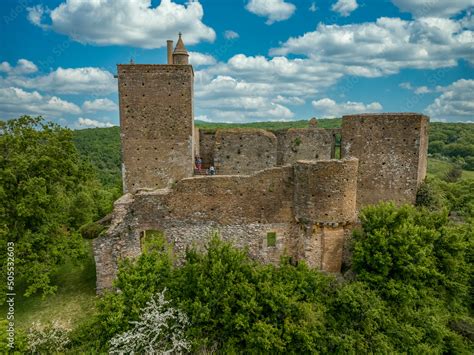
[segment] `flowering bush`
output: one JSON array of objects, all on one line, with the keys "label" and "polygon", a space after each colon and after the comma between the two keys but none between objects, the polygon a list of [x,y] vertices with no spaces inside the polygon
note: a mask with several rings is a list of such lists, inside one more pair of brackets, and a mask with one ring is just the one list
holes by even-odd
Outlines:
[{"label": "flowering bush", "polygon": [[55,353],[64,351],[68,346],[70,342],[69,336],[70,330],[66,327],[57,321],[52,321],[54,322],[44,325],[39,322],[34,322],[28,331],[27,340],[28,338],[28,350],[33,353]]},{"label": "flowering bush", "polygon": [[181,353],[185,350],[190,350],[190,344],[185,337],[184,330],[189,323],[186,314],[170,306],[164,295],[166,289],[150,299],[142,310],[139,321],[130,322],[134,325],[132,329],[116,336],[110,340],[110,354],[137,353],[157,353],[170,354]]}]

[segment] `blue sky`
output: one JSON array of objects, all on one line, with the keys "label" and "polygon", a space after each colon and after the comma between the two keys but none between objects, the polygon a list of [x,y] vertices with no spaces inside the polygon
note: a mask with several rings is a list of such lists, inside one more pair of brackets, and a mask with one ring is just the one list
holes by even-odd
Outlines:
[{"label": "blue sky", "polygon": [[353,113],[413,111],[426,113],[435,121],[474,122],[474,21],[472,17],[472,0],[204,0],[197,1],[102,0],[3,0],[0,5],[0,119],[14,118],[22,114],[41,115],[72,128],[104,127],[118,124],[116,64],[129,62],[131,58],[137,63],[166,63],[166,39],[176,39],[181,30],[195,70],[195,117],[203,120],[221,122],[279,121],[340,116]]}]

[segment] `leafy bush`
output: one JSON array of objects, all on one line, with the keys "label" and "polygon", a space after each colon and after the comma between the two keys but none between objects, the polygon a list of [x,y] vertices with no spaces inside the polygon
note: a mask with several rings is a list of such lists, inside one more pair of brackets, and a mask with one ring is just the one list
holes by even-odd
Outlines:
[{"label": "leafy bush", "polygon": [[18,353],[23,353],[27,351],[27,343],[26,334],[19,328],[15,327],[14,332],[15,330],[14,339],[14,349],[9,348],[9,335],[8,331],[9,325],[9,321],[6,319],[0,319],[0,353],[4,354],[13,353],[13,352]]},{"label": "leafy bush", "polygon": [[116,285],[121,292],[107,294],[99,303],[100,311],[93,323],[86,325],[92,335],[85,343],[94,344],[92,338],[100,339],[96,349],[106,350],[111,339],[125,333],[128,338],[135,333],[134,322],[143,322],[143,310],[152,296],[166,289],[170,299],[170,307],[182,310],[190,320],[184,334],[191,344],[191,352],[205,351],[211,349],[225,353],[319,353],[339,352],[357,353],[386,352],[468,352],[469,340],[463,336],[469,333],[464,323],[456,323],[456,319],[469,319],[469,261],[467,240],[469,232],[464,225],[451,225],[445,212],[419,211],[412,207],[397,208],[391,205],[379,205],[363,211],[362,228],[355,237],[355,261],[356,281],[340,281],[309,268],[303,262],[295,266],[284,259],[278,267],[260,264],[248,258],[245,251],[238,250],[214,237],[204,254],[188,250],[184,266],[174,267],[171,255],[161,241],[153,247],[148,246],[145,253],[135,261],[125,261],[121,266]]},{"label": "leafy bush", "polygon": [[106,228],[106,227],[100,224],[95,222],[91,222],[84,225],[79,229],[79,231],[83,238],[89,239],[93,239],[98,237]]}]

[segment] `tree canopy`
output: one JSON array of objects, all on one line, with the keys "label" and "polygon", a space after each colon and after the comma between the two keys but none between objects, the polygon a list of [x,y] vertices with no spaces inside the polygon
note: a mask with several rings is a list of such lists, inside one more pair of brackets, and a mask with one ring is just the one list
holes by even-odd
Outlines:
[{"label": "tree canopy", "polygon": [[[52,279],[55,271],[68,257],[77,258],[84,254],[84,242],[76,230],[81,226],[108,212],[111,208],[112,197],[111,193],[103,190],[95,177],[92,167],[82,159],[73,143],[71,131],[50,122],[46,122],[40,117],[23,116],[21,118],[0,123],[0,256],[2,273],[6,275],[6,242],[13,242],[15,251],[15,270],[17,281],[26,283],[26,295],[39,291],[45,294],[55,291]],[[5,283],[1,283],[0,290],[3,295],[5,291]]]}]

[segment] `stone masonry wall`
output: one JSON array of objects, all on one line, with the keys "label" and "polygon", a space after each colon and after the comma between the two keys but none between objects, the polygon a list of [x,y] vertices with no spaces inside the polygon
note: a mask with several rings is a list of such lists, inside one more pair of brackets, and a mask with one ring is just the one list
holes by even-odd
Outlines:
[{"label": "stone masonry wall", "polygon": [[358,160],[354,158],[340,160],[330,160],[314,163],[314,161],[299,161],[294,165],[295,175],[295,192],[294,197],[295,215],[298,220],[316,223],[333,224],[343,222],[352,222],[355,218],[355,213],[357,185]]},{"label": "stone masonry wall", "polygon": [[428,137],[427,133],[428,117],[420,114],[412,113],[386,113],[382,114],[367,114],[344,116],[342,124],[342,157],[357,157],[359,161],[357,192],[357,204],[358,208],[381,201],[391,200],[398,204],[415,202],[417,189],[426,175],[427,143]]},{"label": "stone masonry wall", "polygon": [[243,174],[249,174],[264,169],[276,166],[277,142],[276,136],[271,132],[260,129],[228,129],[224,130],[217,130],[214,151],[214,160],[218,173],[226,175]]},{"label": "stone masonry wall", "polygon": [[191,66],[185,65],[131,65],[118,65],[118,78],[121,134],[123,163],[124,191],[135,191],[141,188],[164,188],[172,182],[192,175],[194,159],[193,154],[193,70]]},{"label": "stone masonry wall", "polygon": [[281,156],[279,160],[281,165],[294,163],[298,160],[325,160],[333,158],[332,154],[333,154],[335,142],[335,134],[340,132],[340,129],[324,129],[311,128],[307,129],[289,129],[283,134],[278,135],[279,140],[278,149]]},{"label": "stone masonry wall", "polygon": [[[100,266],[97,271],[98,290],[111,287],[119,258],[139,255],[141,231],[160,230],[174,247],[176,254],[182,256],[187,247],[195,246],[199,249],[203,249],[214,231],[218,231],[222,239],[229,241],[237,247],[248,248],[250,256],[263,262],[277,263],[282,255],[288,255],[297,260],[306,259],[313,267],[327,267],[327,271],[336,271],[342,260],[342,243],[340,238],[348,217],[355,214],[348,211],[343,199],[334,199],[342,205],[338,208],[335,201],[331,207],[342,212],[332,215],[333,225],[317,225],[318,233],[312,233],[312,224],[300,224],[295,218],[295,209],[300,210],[309,203],[305,199],[295,198],[309,182],[317,184],[319,190],[324,191],[327,180],[318,181],[307,176],[329,168],[336,162],[315,162],[299,163],[307,169],[304,174],[299,169],[289,166],[267,169],[250,176],[202,176],[180,180],[171,188],[149,191],[143,190],[133,194],[126,194],[116,202],[112,224],[106,235],[95,240],[94,247],[96,260]],[[347,166],[347,169],[356,168],[357,160],[353,159],[341,163],[332,170],[332,178],[341,181],[342,176],[337,175],[348,172],[339,166]],[[268,245],[268,233],[275,233],[276,239],[275,245]],[[336,215],[341,215],[343,220],[336,220]],[[312,164],[321,168],[309,169]],[[307,179],[302,184],[298,179]],[[339,187],[341,192],[346,189]],[[313,209],[319,206],[313,205]]]}]

